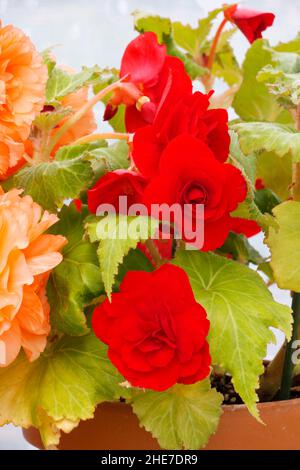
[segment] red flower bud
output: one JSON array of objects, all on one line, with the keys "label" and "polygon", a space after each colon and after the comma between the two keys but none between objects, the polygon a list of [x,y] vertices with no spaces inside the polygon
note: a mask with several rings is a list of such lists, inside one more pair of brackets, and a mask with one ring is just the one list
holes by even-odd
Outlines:
[{"label": "red flower bud", "polygon": [[261,12],[253,10],[241,8],[238,8],[237,5],[233,5],[224,11],[224,16],[230,21],[234,23],[251,43],[258,39],[262,37],[262,32],[272,25],[274,21],[275,16],[273,13],[265,12]]}]

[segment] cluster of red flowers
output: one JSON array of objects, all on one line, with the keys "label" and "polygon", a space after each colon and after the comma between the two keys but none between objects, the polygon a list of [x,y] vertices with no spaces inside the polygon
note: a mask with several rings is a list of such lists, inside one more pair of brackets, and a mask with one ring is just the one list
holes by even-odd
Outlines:
[{"label": "cluster of red flowers", "polygon": [[[94,214],[100,204],[112,204],[119,211],[119,196],[128,196],[128,204],[143,203],[150,211],[153,204],[182,205],[189,204],[192,208],[189,215],[192,225],[199,214],[194,208],[198,204],[204,204],[204,244],[202,250],[215,250],[223,244],[231,230],[251,236],[259,229],[252,221],[234,218],[230,215],[245,198],[247,191],[246,182],[240,171],[227,162],[230,142],[227,111],[223,109],[209,109],[211,93],[193,92],[192,83],[181,61],[167,54],[165,45],[159,44],[155,34],[148,32],[140,35],[128,45],[122,59],[120,75],[123,80],[106,107],[104,118],[109,119],[115,114],[120,104],[126,105],[125,122],[127,131],[133,134],[131,149],[131,169],[111,172],[102,177],[88,193],[88,207]],[[205,311],[195,300],[187,275],[182,269],[170,264],[166,264],[151,273],[143,272],[128,272],[120,286],[120,292],[113,294],[111,302],[107,299],[94,310],[93,327],[96,335],[109,346],[108,353],[111,360],[131,385],[162,391],[177,383],[193,383],[208,376],[211,360],[206,339],[210,327]],[[265,18],[249,18],[252,37],[241,19],[237,15],[235,7],[224,18],[236,23],[250,40],[259,36],[265,27]],[[182,220],[174,220],[174,224],[184,225],[186,221]]]},{"label": "cluster of red flowers", "polygon": [[[227,112],[222,109],[209,109],[209,96],[192,90],[192,83],[179,59],[168,56],[164,45],[158,44],[156,36],[152,33],[146,33],[129,43],[122,61],[121,76],[127,75],[128,79],[111,99],[106,111],[106,118],[120,102],[126,105],[126,128],[134,134],[132,148],[133,170],[121,170],[105,174],[88,193],[89,208],[93,213],[101,203],[110,203],[118,210],[119,195],[127,195],[129,204],[144,203],[147,207],[154,203],[205,204],[205,240],[203,250],[218,248],[225,241],[231,226],[230,214],[246,196],[246,183],[239,170],[227,163],[230,139],[227,124]],[[192,383],[207,376],[211,360],[206,339],[209,327],[205,312],[195,300],[187,277],[182,269],[170,265],[165,265],[152,273],[131,272],[126,275],[119,293],[113,295],[111,304],[108,300],[95,309],[93,320],[94,331],[99,338],[109,345],[108,353],[111,360],[131,384],[157,390],[164,390],[177,382]]]},{"label": "cluster of red flowers", "polygon": [[[128,77],[113,96],[107,109],[111,111],[121,102],[126,105],[126,129],[134,134],[132,145],[132,158],[135,170],[111,172],[99,180],[95,186],[88,192],[88,202],[90,210],[94,213],[101,203],[110,203],[118,210],[118,196],[123,195],[128,196],[128,203],[144,203],[150,212],[152,204],[176,204],[204,205],[204,244],[201,250],[213,250],[221,246],[226,239],[234,221],[230,214],[246,196],[246,183],[239,170],[226,162],[229,150],[228,118],[226,109],[208,109],[210,95],[197,92],[193,93],[191,81],[179,59],[168,56],[164,45],[159,45],[155,34],[149,32],[139,36],[128,45],[122,59],[121,76]],[[173,221],[182,227],[184,220]],[[197,212],[192,210],[191,217],[197,217]]]}]

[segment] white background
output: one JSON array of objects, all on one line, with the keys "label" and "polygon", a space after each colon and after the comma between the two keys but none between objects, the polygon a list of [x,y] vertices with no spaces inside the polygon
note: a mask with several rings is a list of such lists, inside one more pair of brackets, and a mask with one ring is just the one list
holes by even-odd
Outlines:
[{"label": "white background", "polygon": [[[196,24],[198,18],[204,16],[210,10],[221,5],[224,0],[67,0],[0,0],[0,17],[4,24],[11,23],[23,29],[32,39],[39,50],[56,45],[55,54],[59,62],[77,68],[83,65],[118,66],[124,47],[135,35],[132,26],[132,20],[130,13],[137,9],[162,15],[169,16],[174,20]],[[277,15],[274,26],[263,35],[273,43],[287,40],[295,36],[300,29],[300,0],[250,0],[242,3],[249,8],[273,12]],[[32,448],[24,440],[20,430],[10,426],[4,426],[0,431],[0,449],[28,449]],[[236,50],[237,57],[241,60],[248,46],[246,39],[240,34],[236,33],[232,43]],[[272,289],[276,300],[290,304],[290,298],[288,293],[277,289]],[[262,243],[262,236],[257,236],[254,243],[263,252],[267,252]],[[274,355],[275,348],[268,348],[268,356]],[[101,117],[100,112],[97,117],[100,124]]]}]

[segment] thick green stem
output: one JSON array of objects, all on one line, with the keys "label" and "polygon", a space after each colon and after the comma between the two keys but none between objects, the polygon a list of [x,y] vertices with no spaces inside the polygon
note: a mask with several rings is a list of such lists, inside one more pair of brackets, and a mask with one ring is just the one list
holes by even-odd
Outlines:
[{"label": "thick green stem", "polygon": [[287,345],[284,363],[282,378],[281,387],[279,395],[279,399],[284,400],[289,399],[290,395],[290,391],[292,383],[294,365],[292,361],[292,355],[294,351],[293,344],[295,340],[297,340],[298,335],[298,331],[300,324],[300,293],[293,293],[292,307],[293,313],[293,319],[294,321],[293,326],[293,330],[291,339]]}]

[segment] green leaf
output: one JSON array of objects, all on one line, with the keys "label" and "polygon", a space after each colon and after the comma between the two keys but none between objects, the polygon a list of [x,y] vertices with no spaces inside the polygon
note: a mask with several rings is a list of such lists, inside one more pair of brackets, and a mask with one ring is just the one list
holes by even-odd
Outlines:
[{"label": "green leaf", "polygon": [[239,169],[243,175],[246,181],[248,190],[246,199],[238,207],[235,211],[230,214],[234,217],[237,217],[255,220],[267,232],[269,225],[274,223],[272,216],[267,214],[263,214],[257,205],[255,199],[255,185],[256,163],[256,155],[253,153],[248,155],[244,155],[240,147],[236,132],[230,131],[230,136],[231,140],[229,154],[229,162]]},{"label": "green leaf", "polygon": [[48,80],[46,87],[46,100],[47,104],[54,105],[58,104],[62,98],[69,94],[74,92],[83,87],[93,83],[100,72],[100,69],[96,66],[88,68],[89,67],[83,67],[80,73],[70,74],[60,68],[56,68],[52,71],[51,75]]},{"label": "green leaf", "polygon": [[[241,148],[237,133],[231,130],[229,131],[230,137],[229,162],[237,167],[241,170],[248,181],[249,185],[254,188],[256,172],[256,154],[249,152],[245,155]],[[236,126],[232,126],[233,128]]]},{"label": "green leaf", "polygon": [[273,271],[270,265],[270,263],[265,261],[265,262],[262,263],[258,265],[257,270],[261,272],[267,276],[268,280],[268,285],[272,284],[275,282],[274,279]]},{"label": "green leaf", "polygon": [[52,52],[52,48],[50,47],[41,52],[41,54],[44,64],[47,66],[48,70],[48,75],[50,76],[52,72],[56,65],[56,61],[54,56]]},{"label": "green leaf", "polygon": [[145,271],[150,272],[154,270],[154,268],[150,261],[144,254],[140,249],[136,248],[137,249],[131,249],[128,253],[124,258],[122,264],[120,264],[118,271],[117,280],[120,285],[125,275],[129,271]]},{"label": "green leaf", "polygon": [[201,66],[186,54],[183,53],[176,45],[173,40],[171,36],[165,38],[165,43],[167,47],[167,53],[172,56],[179,58],[183,62],[187,73],[193,81],[203,75],[207,74],[207,70],[205,67]]},{"label": "green leaf", "polygon": [[14,186],[24,189],[25,193],[31,195],[34,200],[48,210],[53,211],[62,206],[65,199],[70,198],[75,198],[79,196],[80,192],[87,188],[93,177],[93,172],[90,163],[86,161],[81,156],[70,160],[54,161],[40,164],[33,166],[27,166],[17,173],[14,178]]},{"label": "green leaf", "polygon": [[238,134],[241,148],[243,152],[247,155],[252,152],[265,150],[269,152],[275,152],[280,158],[290,152],[295,163],[300,161],[300,133],[290,126],[276,123],[258,122],[249,122],[247,123],[240,123],[232,125],[232,129]]},{"label": "green leaf", "polygon": [[224,9],[218,8],[208,13],[208,17],[198,20],[198,25],[196,28],[192,28],[189,24],[184,25],[180,22],[176,22],[172,23],[173,31],[173,37],[178,46],[184,49],[191,54],[194,58],[198,56],[199,52],[203,49],[205,42],[211,30],[213,21],[219,13]]},{"label": "green leaf", "polygon": [[98,221],[87,224],[88,233],[92,242],[96,241],[100,241],[98,251],[102,277],[107,295],[111,297],[112,288],[117,274],[119,266],[122,262],[125,255],[127,255],[130,249],[136,248],[139,241],[144,241],[149,238],[153,237],[158,227],[158,221],[145,216],[128,217],[124,215],[115,216],[110,214]]},{"label": "green leaf", "polygon": [[40,430],[43,442],[46,447],[51,447],[59,444],[60,431],[69,432],[78,425],[80,420],[92,419],[96,407],[100,402],[117,400],[126,393],[126,389],[118,385],[124,381],[107,357],[107,347],[91,334],[79,338],[65,337],[51,344],[44,354],[34,362],[30,363],[23,353],[10,366],[0,369],[0,426],[9,423],[26,428],[32,426]]},{"label": "green leaf", "polygon": [[223,398],[215,389],[211,389],[209,380],[205,380],[191,385],[182,385],[178,384],[164,392],[147,391],[134,394],[133,399],[133,410],[140,420],[141,425],[156,438],[163,449],[178,450],[183,449],[197,450],[205,446],[210,436],[216,431],[221,413],[221,405]]},{"label": "green leaf", "polygon": [[293,107],[297,107],[300,101],[300,73],[294,74],[287,74],[279,70],[272,67],[265,67],[257,76],[258,81],[264,82],[268,88],[270,93],[274,94],[277,98],[279,103],[280,104],[290,110]]},{"label": "green leaf", "polygon": [[91,165],[94,175],[91,185],[95,184],[98,179],[102,177],[105,173],[119,169],[127,169],[130,163],[129,156],[129,149],[128,144],[124,141],[119,141],[111,146],[103,147],[99,147],[89,151],[85,155],[85,160],[89,161]]},{"label": "green leaf", "polygon": [[299,54],[295,53],[281,52],[273,51],[272,54],[274,65],[266,65],[258,74],[256,79],[260,82],[264,82],[268,88],[269,92],[275,96],[280,104],[288,109],[295,107],[299,104],[300,100],[300,59]]},{"label": "green leaf", "polygon": [[247,263],[251,262],[258,265],[264,262],[264,259],[254,247],[250,244],[248,240],[244,235],[230,232],[225,242],[217,251],[226,255],[228,254],[232,255],[233,259],[237,260],[242,263]]},{"label": "green leaf", "polygon": [[68,207],[64,206],[60,213],[60,219],[50,232],[63,235],[68,239],[68,244],[62,249],[63,259],[62,263],[53,270],[50,276],[47,288],[48,299],[51,307],[51,323],[54,328],[60,332],[71,335],[82,335],[87,333],[89,329],[86,324],[86,318],[84,312],[84,308],[87,303],[104,292],[97,254],[96,247],[84,238],[84,222],[87,212],[83,207],[80,214],[73,204]]},{"label": "green leaf", "polygon": [[258,419],[259,414],[255,404],[257,400],[256,390],[259,384],[258,378],[263,372],[263,360],[265,356],[268,343],[275,342],[275,336],[269,328],[273,327],[282,330],[289,339],[291,332],[291,309],[274,301],[271,294],[258,274],[246,266],[211,253],[183,251],[177,254],[174,263],[184,269],[188,275],[197,301],[205,308],[211,324],[209,336],[210,351],[212,356],[212,362],[231,374],[235,389],[241,397],[251,413]]},{"label": "green leaf", "polygon": [[51,131],[62,119],[69,115],[72,111],[73,110],[69,107],[63,108],[62,107],[56,109],[52,111],[46,112],[41,113],[34,121],[34,124],[39,130],[47,132]]},{"label": "green leaf", "polygon": [[284,123],[291,123],[292,119],[288,111],[279,106],[274,96],[269,93],[265,84],[257,81],[256,76],[261,69],[268,64],[272,64],[272,52],[269,47],[267,41],[263,40],[256,40],[252,45],[248,51],[243,66],[243,81],[240,88],[236,94],[233,103],[233,107],[240,118],[246,121],[266,121]]},{"label": "green leaf", "polygon": [[280,52],[291,52],[295,53],[300,54],[300,33],[298,33],[298,35],[293,39],[285,43],[279,43],[276,47],[275,45],[274,49]]},{"label": "green leaf", "polygon": [[257,177],[262,179],[266,187],[271,189],[282,201],[290,197],[290,185],[292,181],[292,158],[290,152],[279,159],[275,152],[259,152],[257,159]]},{"label": "green leaf", "polygon": [[89,161],[90,161],[95,174],[99,177],[102,174],[98,171],[104,166],[106,171],[113,171],[119,169],[128,169],[130,163],[129,156],[129,149],[128,144],[123,140],[121,140],[116,143],[107,147],[103,148],[98,148],[90,152]]},{"label": "green leaf", "polygon": [[107,146],[106,140],[98,140],[90,143],[86,143],[78,145],[71,145],[60,147],[56,153],[55,160],[60,161],[71,160],[84,155],[89,155],[93,151]]},{"label": "green leaf", "polygon": [[108,68],[99,69],[98,75],[93,86],[93,90],[95,94],[99,93],[100,91],[108,86],[113,83],[119,80],[119,70],[115,68],[111,68],[107,67]]},{"label": "green leaf", "polygon": [[228,42],[223,50],[216,54],[216,57],[214,62],[212,71],[215,76],[221,78],[230,86],[235,85],[240,83],[242,79],[242,74],[238,63],[231,46]]},{"label": "green leaf", "polygon": [[273,270],[275,280],[280,288],[300,292],[300,206],[300,202],[294,201],[287,201],[272,209],[279,226],[279,230],[271,229],[268,236],[265,241],[269,247],[272,255],[270,264]]},{"label": "green leaf", "polygon": [[274,207],[278,205],[281,201],[278,197],[272,190],[268,188],[264,188],[264,189],[257,190],[255,193],[255,202],[260,211],[264,214],[267,213],[271,214]]},{"label": "green leaf", "polygon": [[168,36],[171,34],[172,28],[171,22],[169,18],[164,18],[157,15],[152,15],[143,13],[138,10],[133,11],[134,27],[137,31],[141,33],[150,31],[154,32],[157,36],[158,42],[160,43],[164,42],[164,36]]}]

